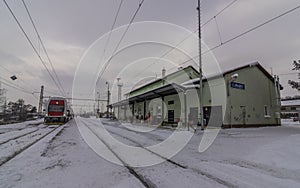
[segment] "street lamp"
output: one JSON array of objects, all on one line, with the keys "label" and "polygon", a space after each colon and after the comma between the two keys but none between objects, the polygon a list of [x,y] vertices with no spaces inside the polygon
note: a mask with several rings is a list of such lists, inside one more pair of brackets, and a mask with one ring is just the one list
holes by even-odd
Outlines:
[{"label": "street lamp", "polygon": [[232,75],[231,76],[228,80],[227,83],[227,94],[229,101],[228,99],[229,105],[229,122],[232,129],[231,116],[231,107],[232,109],[231,104],[231,98],[230,94],[231,95],[230,91],[230,87],[231,83],[237,79],[239,75],[236,73]]},{"label": "street lamp", "polygon": [[203,75],[202,70],[202,46],[201,39],[202,41],[201,30],[201,2],[202,1],[198,0],[198,8],[197,6],[198,14],[198,36],[199,54],[199,102],[200,112],[201,126],[201,130],[204,130],[204,123],[203,106],[203,87],[202,82],[203,84],[202,75]]},{"label": "street lamp", "polygon": [[17,79],[16,75],[14,75],[10,77],[13,81]]},{"label": "street lamp", "polygon": [[232,75],[231,76],[228,80],[227,87],[227,95],[230,96],[230,91],[229,90],[231,83],[237,79],[239,75],[236,73]]}]

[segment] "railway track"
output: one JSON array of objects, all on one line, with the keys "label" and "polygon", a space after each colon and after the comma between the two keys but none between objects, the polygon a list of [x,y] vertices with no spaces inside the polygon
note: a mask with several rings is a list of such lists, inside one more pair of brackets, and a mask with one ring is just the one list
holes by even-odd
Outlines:
[{"label": "railway track", "polygon": [[11,128],[6,126],[8,125],[12,125],[14,124],[0,125],[0,134],[4,134],[14,131],[19,131],[32,127],[37,126],[43,124],[43,123],[41,120],[40,122],[32,123],[34,122],[27,123],[21,127],[15,128]]},{"label": "railway track", "polygon": [[[13,159],[20,154],[25,151],[29,148],[34,145],[53,132],[58,129],[63,129],[63,126],[56,126],[58,127],[53,128],[48,131],[42,132],[39,133],[38,131],[43,129],[45,128],[40,128],[36,130],[14,137],[0,143],[0,147],[1,147],[7,150],[8,152],[3,154],[3,151],[2,152],[3,155],[1,156],[0,157],[0,167],[6,163]],[[15,141],[17,148],[16,146],[17,149],[12,151],[11,148],[16,149],[11,145],[13,144],[9,145],[9,144],[14,141]],[[25,139],[28,135],[28,137],[30,136],[30,141],[26,142],[26,139]],[[19,143],[20,143],[23,142],[21,147],[19,147]],[[32,141],[31,139],[36,137],[37,138]],[[23,138],[25,141],[24,140],[22,141]]]},{"label": "railway track", "polygon": [[[171,159],[169,159],[147,148],[135,140],[127,137],[121,134],[111,130],[106,130],[113,135],[114,135],[123,139],[127,140],[136,146],[145,150],[150,153],[155,155],[160,158],[164,160],[168,163],[177,167],[183,170],[189,170],[198,175],[204,176],[205,177],[216,182],[221,185],[227,187],[235,187],[234,185],[211,174],[196,168],[188,167],[187,165],[179,163]],[[121,159],[117,152],[112,149],[109,145],[108,143],[107,143],[98,135],[95,132],[86,122],[82,121],[81,121],[104,145],[116,156],[129,171],[132,174],[139,180],[142,182],[145,187],[157,187],[151,185],[156,185],[149,180],[146,180],[143,175],[137,172],[134,168],[129,166],[125,163],[123,159]],[[89,124],[91,124],[94,126],[100,126],[94,122],[89,121]],[[132,131],[133,132],[137,134],[142,135],[145,137],[150,138],[144,134],[139,134],[138,132]]]},{"label": "railway track", "polygon": [[32,131],[30,131],[26,133],[13,137],[0,142],[0,145],[2,145],[13,140],[16,140],[17,139],[25,136],[33,133],[38,131],[40,129],[38,128]]},{"label": "railway track", "polygon": [[123,165],[130,173],[131,174],[135,177],[147,188],[155,188],[154,184],[148,180],[146,179],[133,168],[128,165],[114,150],[110,147],[108,143],[97,134],[96,134],[92,128],[90,128],[88,124],[81,120],[79,121],[84,124],[91,132],[92,133],[105,145],[108,149]]}]

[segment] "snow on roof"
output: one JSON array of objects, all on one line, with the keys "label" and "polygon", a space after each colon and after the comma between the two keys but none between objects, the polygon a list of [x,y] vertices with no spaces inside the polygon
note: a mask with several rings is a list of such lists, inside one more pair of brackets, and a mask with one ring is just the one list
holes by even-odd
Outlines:
[{"label": "snow on roof", "polygon": [[[199,81],[199,78],[194,78],[196,79],[192,79],[185,82],[181,84],[181,86],[190,85],[194,84],[194,82]],[[198,85],[199,85],[199,84],[198,83]]]},{"label": "snow on roof", "polygon": [[300,99],[295,99],[297,100],[293,99],[295,100],[287,100],[281,101],[281,106],[300,106]]}]

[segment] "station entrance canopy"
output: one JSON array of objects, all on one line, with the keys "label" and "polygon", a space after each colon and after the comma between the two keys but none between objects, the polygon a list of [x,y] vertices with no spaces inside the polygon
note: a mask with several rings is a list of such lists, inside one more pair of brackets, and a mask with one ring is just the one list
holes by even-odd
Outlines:
[{"label": "station entrance canopy", "polygon": [[135,96],[129,98],[116,103],[109,105],[112,107],[116,107],[123,106],[127,104],[132,104],[138,102],[142,102],[142,101],[154,99],[159,97],[171,95],[186,91],[187,89],[187,88],[181,85],[174,83],[173,83],[155,89],[144,93],[139,95]]}]

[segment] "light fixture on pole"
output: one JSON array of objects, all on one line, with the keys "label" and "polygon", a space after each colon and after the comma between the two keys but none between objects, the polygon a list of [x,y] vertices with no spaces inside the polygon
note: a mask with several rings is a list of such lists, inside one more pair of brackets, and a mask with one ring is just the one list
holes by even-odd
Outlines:
[{"label": "light fixture on pole", "polygon": [[17,79],[16,75],[13,75],[10,77],[13,81]]},{"label": "light fixture on pole", "polygon": [[198,0],[198,9],[197,7],[198,13],[198,34],[199,40],[198,38],[199,48],[199,104],[200,112],[201,126],[201,130],[204,130],[204,123],[203,106],[203,92],[202,69],[202,51],[201,46],[202,48],[201,39],[202,39],[201,36],[201,2],[202,1]]},{"label": "light fixture on pole", "polygon": [[231,116],[232,112],[230,111],[232,111],[231,100],[231,95],[230,91],[231,83],[237,79],[239,75],[236,73],[232,75],[231,76],[227,81],[227,94],[229,105],[229,123],[232,129],[232,125]]}]

